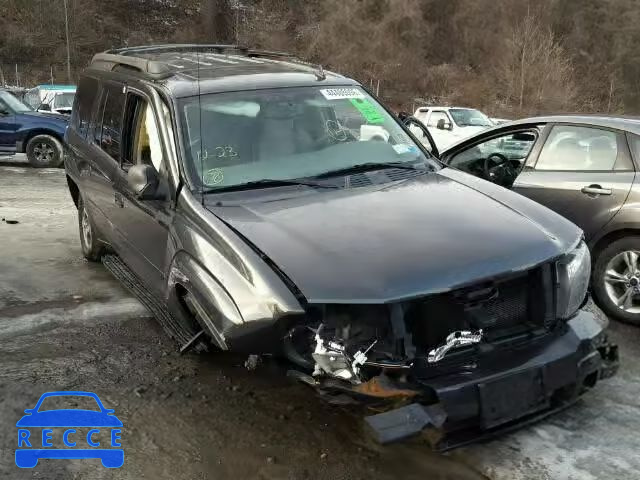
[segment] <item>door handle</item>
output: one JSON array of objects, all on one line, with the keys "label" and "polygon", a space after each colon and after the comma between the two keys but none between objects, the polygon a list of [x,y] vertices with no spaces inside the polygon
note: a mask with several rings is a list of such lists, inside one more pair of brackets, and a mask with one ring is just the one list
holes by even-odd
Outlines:
[{"label": "door handle", "polygon": [[116,192],[115,191],[114,198],[115,204],[120,208],[124,208],[124,199],[122,195],[120,193]]},{"label": "door handle", "polygon": [[612,189],[608,188],[603,188],[599,185],[595,184],[587,186],[586,186],[581,189],[581,192],[588,195],[611,195],[612,193]]}]

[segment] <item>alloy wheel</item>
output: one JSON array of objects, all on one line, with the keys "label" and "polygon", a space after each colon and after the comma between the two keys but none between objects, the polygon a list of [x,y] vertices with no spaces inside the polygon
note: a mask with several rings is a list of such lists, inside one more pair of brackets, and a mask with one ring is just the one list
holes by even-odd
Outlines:
[{"label": "alloy wheel", "polygon": [[608,263],[605,270],[604,279],[604,283],[605,289],[610,300],[621,309],[629,313],[640,313],[640,267],[639,263],[640,257],[640,251],[631,250],[624,251],[614,256]]},{"label": "alloy wheel", "polygon": [[55,156],[55,152],[54,147],[47,143],[41,142],[34,145],[33,152],[35,157],[38,162],[44,164],[48,164],[52,162]]}]

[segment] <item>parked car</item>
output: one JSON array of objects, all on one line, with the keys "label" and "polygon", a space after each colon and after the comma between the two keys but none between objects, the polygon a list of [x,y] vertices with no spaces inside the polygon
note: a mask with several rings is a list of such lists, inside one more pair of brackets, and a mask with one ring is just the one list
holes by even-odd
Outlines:
[{"label": "parked car", "polygon": [[30,105],[35,110],[41,112],[48,112],[66,115],[70,115],[76,91],[76,85],[51,85],[45,84],[37,86],[25,93],[24,97],[24,101]]},{"label": "parked car", "polygon": [[583,230],[592,255],[594,265],[591,286],[596,303],[611,317],[640,325],[640,220],[636,207],[640,193],[640,185],[636,177],[640,159],[640,124],[637,119],[601,116],[559,116],[524,119],[502,125],[466,140],[441,152],[441,160],[450,166],[508,188],[546,206],[574,222]]},{"label": "parked car", "polygon": [[[475,109],[455,107],[434,106],[432,107],[421,107],[416,110],[413,116],[423,123],[428,129],[436,143],[438,150],[442,151],[451,145],[495,125],[485,114]],[[413,129],[412,131],[420,140],[425,141],[420,130]]]},{"label": "parked car", "polygon": [[512,120],[502,118],[498,118],[492,117],[490,119],[494,125],[499,125],[508,122]]},{"label": "parked car", "polygon": [[34,111],[27,105],[8,92],[0,89],[0,154],[11,155],[18,153],[26,153],[29,163],[35,167],[57,167],[62,165],[63,159],[63,140],[68,121],[59,115],[40,113]]},{"label": "parked car", "polygon": [[435,448],[443,450],[497,433],[563,408],[617,368],[617,351],[593,316],[580,308],[585,302],[591,261],[579,228],[556,213],[509,191],[438,163],[393,115],[354,80],[305,64],[285,55],[223,46],[173,46],[128,47],[96,55],[81,77],[67,137],[69,152],[65,164],[70,194],[78,210],[81,247],[87,260],[102,262],[144,301],[185,350],[212,345],[222,350],[279,355],[290,361],[292,375],[324,393],[332,401],[384,401],[388,411],[366,418],[380,442],[396,441],[430,427],[443,433]]}]

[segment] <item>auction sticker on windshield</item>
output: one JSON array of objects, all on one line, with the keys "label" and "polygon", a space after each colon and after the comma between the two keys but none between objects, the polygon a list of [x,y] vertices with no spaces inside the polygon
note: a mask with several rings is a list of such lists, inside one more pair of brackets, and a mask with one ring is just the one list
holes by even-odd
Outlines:
[{"label": "auction sticker on windshield", "polygon": [[357,89],[353,88],[334,88],[332,89],[321,89],[320,91],[325,98],[329,100],[352,99],[358,98],[359,99],[366,98],[363,92]]}]

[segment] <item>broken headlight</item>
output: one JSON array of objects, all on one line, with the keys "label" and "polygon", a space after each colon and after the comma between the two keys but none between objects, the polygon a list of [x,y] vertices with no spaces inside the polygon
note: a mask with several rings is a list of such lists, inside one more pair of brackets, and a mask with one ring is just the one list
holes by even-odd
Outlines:
[{"label": "broken headlight", "polygon": [[557,307],[557,312],[559,317],[565,319],[570,318],[578,309],[582,304],[586,295],[590,277],[591,267],[591,260],[589,251],[584,241],[582,239],[575,249],[567,254],[558,262],[557,267],[559,286],[559,291]]}]

